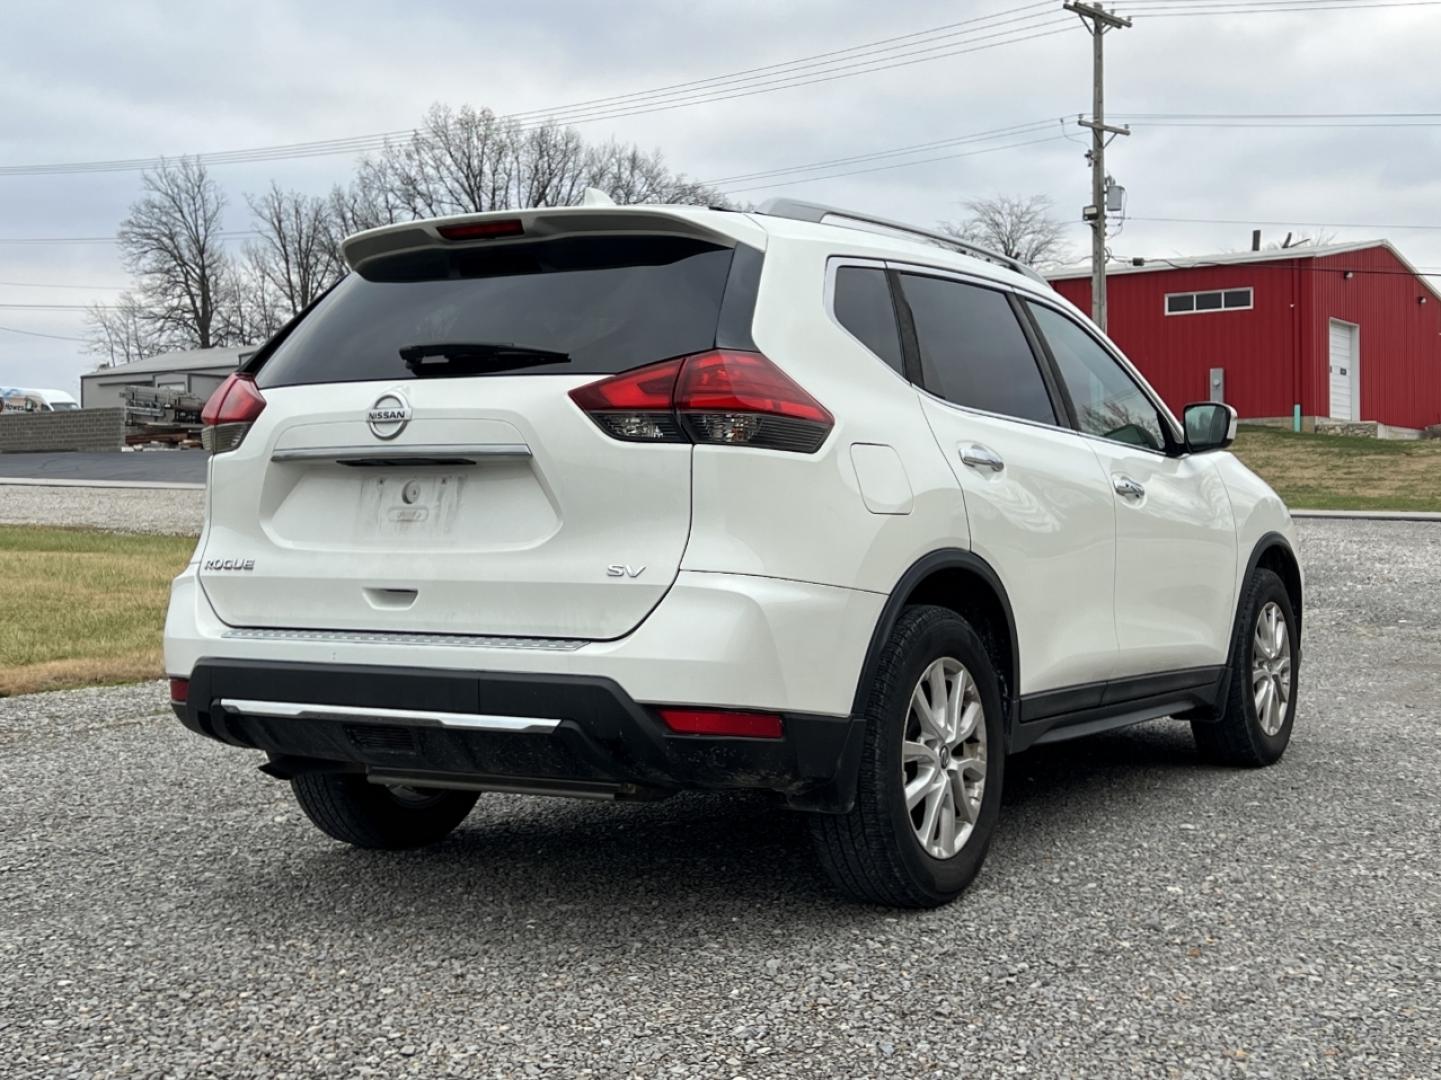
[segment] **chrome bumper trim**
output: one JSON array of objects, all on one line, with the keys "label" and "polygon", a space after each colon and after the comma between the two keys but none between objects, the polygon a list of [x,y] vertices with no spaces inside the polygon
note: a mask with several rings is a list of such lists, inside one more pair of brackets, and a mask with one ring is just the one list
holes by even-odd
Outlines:
[{"label": "chrome bumper trim", "polygon": [[220,635],[224,639],[234,640],[347,644],[452,647],[457,648],[512,649],[560,652],[574,651],[589,643],[578,639],[537,638],[452,634],[361,631],[248,628],[226,630]]},{"label": "chrome bumper trim", "polygon": [[282,719],[345,720],[366,723],[395,723],[494,732],[543,734],[553,732],[562,720],[548,718],[503,716],[436,711],[236,699],[221,699],[218,704],[225,710],[246,716]]}]

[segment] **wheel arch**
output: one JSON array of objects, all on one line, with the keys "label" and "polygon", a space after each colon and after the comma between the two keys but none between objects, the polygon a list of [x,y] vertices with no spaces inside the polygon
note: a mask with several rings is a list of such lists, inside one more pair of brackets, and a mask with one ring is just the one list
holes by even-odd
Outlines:
[{"label": "wheel arch", "polygon": [[[1276,572],[1284,584],[1296,618],[1296,642],[1299,658],[1301,647],[1303,584],[1299,561],[1289,540],[1279,532],[1268,532],[1261,537],[1253,547],[1236,593],[1234,618],[1231,638],[1227,653],[1225,670],[1217,690],[1217,702],[1225,702],[1229,696],[1237,650],[1241,647],[1243,633],[1242,610],[1248,584],[1259,567]],[[1215,709],[1197,711],[1191,719],[1215,718]]]},{"label": "wheel arch", "polygon": [[904,608],[917,604],[933,604],[953,610],[967,620],[980,635],[1001,679],[1006,711],[1007,739],[1016,715],[1019,693],[1020,659],[1016,625],[1013,610],[1003,582],[988,562],[973,552],[960,549],[943,549],[931,552],[916,561],[901,576],[890,593],[871,636],[853,700],[852,716],[861,715],[883,648]]},{"label": "wheel arch", "polygon": [[1236,599],[1237,619],[1240,615],[1240,603],[1245,594],[1246,584],[1258,568],[1268,569],[1276,573],[1284,584],[1296,618],[1298,641],[1303,625],[1304,586],[1299,560],[1286,537],[1276,532],[1270,532],[1261,537],[1253,548]]}]

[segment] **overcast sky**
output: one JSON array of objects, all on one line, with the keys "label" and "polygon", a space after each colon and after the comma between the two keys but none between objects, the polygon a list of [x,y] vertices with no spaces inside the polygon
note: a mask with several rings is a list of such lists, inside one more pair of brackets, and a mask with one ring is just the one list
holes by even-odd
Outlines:
[{"label": "overcast sky", "polygon": [[[361,1],[60,4],[8,0],[0,20],[0,165],[106,160],[229,150],[406,129],[434,102],[491,107],[501,113],[545,109],[735,72],[1015,10],[1007,24],[964,26],[894,44],[888,59],[929,48],[929,60],[770,92],[579,124],[587,138],[624,140],[663,150],[674,169],[708,180],[862,155],[1052,119],[1033,133],[721,186],[750,201],[786,194],[926,223],[964,216],[963,200],[1000,192],[1051,196],[1078,258],[1088,250],[1078,211],[1089,198],[1089,177],[1074,116],[1090,109],[1090,41],[1078,21],[1053,6],[1013,0],[902,0],[833,3],[805,0],[513,4]],[[1249,246],[1250,224],[1185,224],[1141,219],[1184,218],[1366,224],[1333,230],[1342,241],[1390,237],[1416,264],[1441,271],[1441,126],[1285,128],[1142,126],[1113,146],[1108,166],[1129,192],[1129,219],[1111,247],[1120,257],[1204,254]],[[1435,73],[1441,58],[1441,4],[1354,10],[1376,0],[1311,3],[1312,10],[1283,14],[1144,15],[1158,0],[1111,5],[1135,16],[1135,27],[1107,37],[1108,109],[1119,122],[1139,113],[1441,113]],[[112,243],[0,243],[0,327],[68,338],[86,336],[84,312],[8,306],[103,302],[128,282]],[[137,172],[0,178],[0,238],[109,237],[140,189]],[[227,228],[247,228],[244,194],[270,182],[321,193],[350,176],[354,156],[335,155],[210,167],[229,197]],[[76,388],[78,374],[95,366],[82,343],[0,331],[0,384]],[[1171,8],[1214,11],[1216,0],[1168,0]],[[1287,226],[1265,226],[1267,240],[1280,240]],[[1230,8],[1267,7],[1256,0],[1233,0]]]}]

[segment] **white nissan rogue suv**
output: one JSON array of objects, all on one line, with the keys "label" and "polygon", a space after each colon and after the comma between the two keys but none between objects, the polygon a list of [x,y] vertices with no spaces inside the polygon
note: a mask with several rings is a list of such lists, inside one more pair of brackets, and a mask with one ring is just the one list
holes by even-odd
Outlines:
[{"label": "white nissan rogue suv", "polygon": [[1181,423],[1098,329],[1025,266],[951,239],[853,213],[782,200],[754,212],[602,204],[401,223],[352,236],[343,247],[352,272],[227,379],[203,413],[210,464],[206,525],[191,563],[174,584],[164,643],[174,708],[186,727],[227,744],[260,749],[321,831],[361,848],[403,848],[440,840],[490,791],[647,800],[691,788],[760,788],[811,814],[821,862],[843,892],[879,904],[928,907],[954,898],[975,877],[996,826],[1008,756],[1029,747],[1171,715],[1190,722],[1204,757],[1241,766],[1275,763],[1292,734],[1300,653],[1302,579],[1290,517],[1276,494],[1228,453],[1236,414],[1220,403],[1189,405]]}]

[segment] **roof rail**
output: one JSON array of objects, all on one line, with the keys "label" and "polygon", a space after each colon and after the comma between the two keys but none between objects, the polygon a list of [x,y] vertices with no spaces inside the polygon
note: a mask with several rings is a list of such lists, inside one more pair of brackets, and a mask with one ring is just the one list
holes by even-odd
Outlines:
[{"label": "roof rail", "polygon": [[844,224],[844,221],[828,222],[826,218],[836,218],[882,228],[908,235],[919,237],[1012,270],[1050,288],[1050,283],[1040,274],[1022,261],[947,234],[868,214],[825,205],[783,198],[773,198],[762,204],[756,212],[763,215],[816,223]]}]

